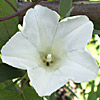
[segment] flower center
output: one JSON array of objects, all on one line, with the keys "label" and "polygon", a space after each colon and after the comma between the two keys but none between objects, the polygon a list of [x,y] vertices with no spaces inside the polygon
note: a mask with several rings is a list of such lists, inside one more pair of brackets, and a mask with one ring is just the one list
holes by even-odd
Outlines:
[{"label": "flower center", "polygon": [[53,58],[52,54],[48,54],[43,58],[43,62],[47,65],[45,66],[51,66],[49,65],[53,62]]}]

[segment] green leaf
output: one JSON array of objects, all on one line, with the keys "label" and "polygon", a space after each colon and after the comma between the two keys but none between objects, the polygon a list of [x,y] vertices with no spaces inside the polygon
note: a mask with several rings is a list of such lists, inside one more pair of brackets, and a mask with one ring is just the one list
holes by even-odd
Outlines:
[{"label": "green leaf", "polygon": [[100,35],[100,30],[96,30],[94,29],[93,33],[96,34]]},{"label": "green leaf", "polygon": [[1,51],[2,46],[7,42],[0,41],[0,49]]},{"label": "green leaf", "polygon": [[27,100],[25,99],[24,99],[22,95],[21,96],[21,92],[20,94],[18,93],[17,93],[10,91],[2,89],[1,91],[0,89],[0,100]]},{"label": "green leaf", "polygon": [[[7,41],[11,36],[15,34],[17,30],[18,18],[19,17],[15,17],[13,18],[8,20],[2,21],[0,21],[0,41]],[[0,0],[0,18],[3,17],[10,15],[14,13],[15,13],[15,12],[11,6],[5,1],[7,0]],[[17,7],[16,2],[16,0],[8,0],[16,7]]]},{"label": "green leaf", "polygon": [[0,83],[0,89],[4,89],[6,87],[5,83]]},{"label": "green leaf", "polygon": [[96,92],[94,92],[95,85],[93,80],[93,82],[91,84],[91,92],[87,95],[89,95],[88,98],[88,100],[96,100],[97,96]]},{"label": "green leaf", "polygon": [[100,22],[94,22],[94,29],[99,30],[100,30]]},{"label": "green leaf", "polygon": [[35,90],[31,87],[25,86],[24,89],[24,93],[23,94],[25,98],[25,100],[42,100],[42,98],[38,96],[38,95]]},{"label": "green leaf", "polygon": [[7,90],[1,89],[0,92],[0,100],[42,100],[42,98],[38,96],[36,92],[35,92],[33,88],[26,86],[24,87],[24,91],[19,93],[14,92]]},{"label": "green leaf", "polygon": [[[0,63],[1,65],[2,61],[0,58]],[[0,56],[1,58],[1,54]]]},{"label": "green leaf", "polygon": [[62,19],[63,18],[66,16],[66,15],[70,10],[72,6],[72,0],[60,0],[60,2],[59,13]]},{"label": "green leaf", "polygon": [[0,64],[0,82],[2,82],[16,78],[21,77],[25,74],[25,71],[17,69],[5,64]]},{"label": "green leaf", "polygon": [[43,100],[55,100],[55,97],[56,93],[55,92],[53,93],[49,96],[44,97]]},{"label": "green leaf", "polygon": [[97,88],[97,97],[100,97],[100,83]]},{"label": "green leaf", "polygon": [[49,95],[49,100],[55,100],[55,96],[56,94],[54,92],[53,95],[52,93],[50,97]]},{"label": "green leaf", "polygon": [[74,7],[72,7],[67,13],[65,17],[69,17]]},{"label": "green leaf", "polygon": [[92,91],[89,93],[88,100],[96,100],[97,98],[96,92]]},{"label": "green leaf", "polygon": [[15,82],[11,81],[9,81],[3,82],[7,85],[6,86],[4,89],[12,91],[17,92],[19,91],[16,85],[19,80],[18,78]]}]

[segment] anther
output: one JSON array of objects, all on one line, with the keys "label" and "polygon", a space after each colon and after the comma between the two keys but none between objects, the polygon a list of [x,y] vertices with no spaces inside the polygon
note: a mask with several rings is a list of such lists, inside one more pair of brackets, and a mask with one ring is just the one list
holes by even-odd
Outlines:
[{"label": "anther", "polygon": [[51,64],[48,62],[46,62],[46,65],[49,66]]}]

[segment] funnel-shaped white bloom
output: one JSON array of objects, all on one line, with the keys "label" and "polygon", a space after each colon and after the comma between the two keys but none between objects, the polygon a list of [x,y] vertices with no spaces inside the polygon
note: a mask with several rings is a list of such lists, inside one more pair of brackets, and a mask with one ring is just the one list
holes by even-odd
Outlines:
[{"label": "funnel-shaped white bloom", "polygon": [[24,18],[23,27],[23,28],[22,32],[17,32],[3,47],[1,51],[2,55],[2,58],[3,62],[13,66],[14,67],[22,69],[27,70],[28,74],[28,75],[33,86],[39,95],[40,96],[45,96],[49,95],[61,87],[68,82],[69,79],[74,81],[74,82],[78,83],[95,79],[97,75],[98,71],[98,66],[96,62],[90,53],[85,47],[86,45],[90,40],[92,36],[93,26],[92,22],[85,16],[80,16],[68,17],[60,21],[59,22],[60,17],[56,12],[49,9],[48,8],[37,5],[34,9],[32,8],[28,10]]}]

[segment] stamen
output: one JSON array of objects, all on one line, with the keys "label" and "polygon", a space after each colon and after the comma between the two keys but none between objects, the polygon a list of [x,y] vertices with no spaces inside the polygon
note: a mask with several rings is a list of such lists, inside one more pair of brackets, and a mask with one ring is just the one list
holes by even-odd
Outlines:
[{"label": "stamen", "polygon": [[44,57],[46,58],[42,61],[47,65],[45,66],[50,66],[50,65],[53,61],[53,59],[52,54],[48,54]]}]

